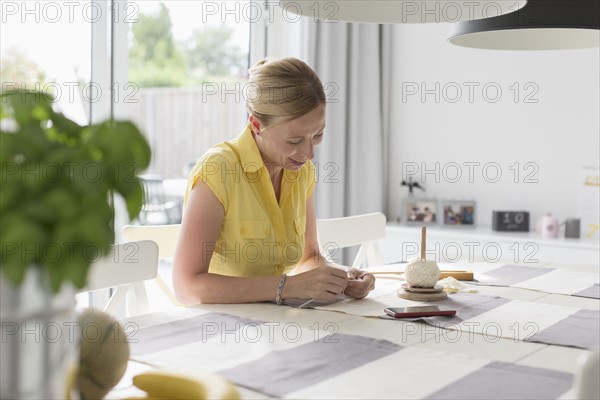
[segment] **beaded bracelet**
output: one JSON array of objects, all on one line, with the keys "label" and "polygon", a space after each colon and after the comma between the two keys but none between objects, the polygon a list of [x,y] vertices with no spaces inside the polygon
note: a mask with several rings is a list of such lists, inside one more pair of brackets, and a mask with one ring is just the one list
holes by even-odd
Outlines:
[{"label": "beaded bracelet", "polygon": [[284,299],[281,298],[281,296],[286,279],[286,274],[283,274],[280,279],[278,287],[276,292],[276,296],[275,300],[277,305],[281,305],[284,303]]}]

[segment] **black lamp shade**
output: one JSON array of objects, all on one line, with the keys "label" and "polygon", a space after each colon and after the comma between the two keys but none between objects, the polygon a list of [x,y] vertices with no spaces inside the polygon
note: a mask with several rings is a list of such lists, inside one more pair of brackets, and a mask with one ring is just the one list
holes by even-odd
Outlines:
[{"label": "black lamp shade", "polygon": [[549,50],[600,47],[600,0],[530,0],[523,8],[513,13],[493,18],[455,23],[449,41],[456,45],[473,48],[505,50]]}]

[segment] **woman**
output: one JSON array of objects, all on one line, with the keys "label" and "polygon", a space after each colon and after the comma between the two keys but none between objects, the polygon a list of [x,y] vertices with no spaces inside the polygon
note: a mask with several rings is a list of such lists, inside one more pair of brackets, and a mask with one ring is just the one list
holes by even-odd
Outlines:
[{"label": "woman", "polygon": [[286,299],[313,299],[331,302],[341,293],[354,298],[364,298],[374,286],[375,278],[370,274],[328,262],[319,252],[312,192],[316,184],[316,173],[313,163],[314,147],[322,141],[325,127],[325,94],[322,84],[314,71],[302,61],[292,58],[271,61],[263,60],[251,68],[246,103],[250,115],[248,125],[237,139],[214,146],[198,162],[190,174],[180,237],[174,260],[173,279],[177,299],[185,304],[204,303],[238,303],[274,301],[281,305]]}]

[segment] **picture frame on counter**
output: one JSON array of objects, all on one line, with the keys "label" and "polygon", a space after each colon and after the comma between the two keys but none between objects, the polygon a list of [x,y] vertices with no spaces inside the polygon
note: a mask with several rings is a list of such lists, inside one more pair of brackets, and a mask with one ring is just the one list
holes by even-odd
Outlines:
[{"label": "picture frame on counter", "polygon": [[436,199],[424,198],[407,198],[403,200],[402,214],[402,220],[407,225],[422,226],[437,225],[438,219],[438,203]]},{"label": "picture frame on counter", "polygon": [[477,212],[477,205],[475,201],[470,201],[442,200],[439,207],[440,211],[440,225],[445,227],[456,228],[475,228],[477,224],[477,220],[476,216]]}]

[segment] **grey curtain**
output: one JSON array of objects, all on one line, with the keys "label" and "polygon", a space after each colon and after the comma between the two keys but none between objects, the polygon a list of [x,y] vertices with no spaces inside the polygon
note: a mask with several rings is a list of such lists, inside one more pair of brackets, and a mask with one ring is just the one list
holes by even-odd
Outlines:
[{"label": "grey curtain", "polygon": [[315,197],[317,218],[332,218],[386,210],[388,195],[387,180],[389,122],[390,74],[391,26],[371,24],[329,23],[307,19],[304,49],[305,61],[315,69],[324,84],[328,100],[326,137],[316,151],[315,161],[319,172],[319,180]]}]

